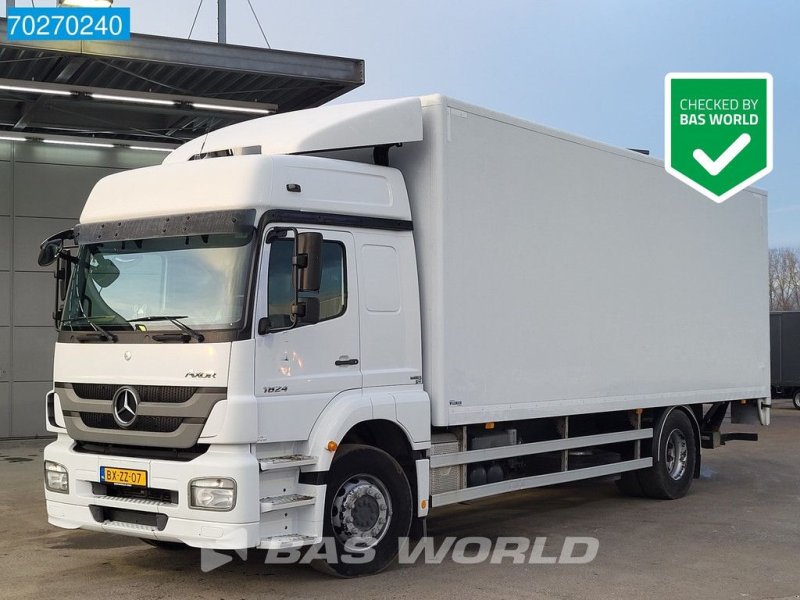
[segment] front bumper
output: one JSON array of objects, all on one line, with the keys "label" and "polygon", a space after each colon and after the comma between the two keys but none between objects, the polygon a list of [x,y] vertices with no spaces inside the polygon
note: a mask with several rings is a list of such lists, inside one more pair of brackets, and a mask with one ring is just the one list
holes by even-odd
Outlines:
[{"label": "front bumper", "polygon": [[[69,494],[45,491],[49,523],[67,529],[84,529],[163,541],[180,542],[198,548],[237,549],[253,547],[260,543],[259,467],[248,445],[213,446],[204,454],[190,461],[155,460],[110,456],[75,452],[75,442],[63,434],[44,449],[44,459],[63,464],[69,472]],[[114,497],[99,493],[100,466],[147,470],[150,487],[177,493],[177,502],[134,498]],[[209,511],[189,508],[189,481],[201,477],[232,477],[237,483],[237,500],[233,510],[225,512]]]}]

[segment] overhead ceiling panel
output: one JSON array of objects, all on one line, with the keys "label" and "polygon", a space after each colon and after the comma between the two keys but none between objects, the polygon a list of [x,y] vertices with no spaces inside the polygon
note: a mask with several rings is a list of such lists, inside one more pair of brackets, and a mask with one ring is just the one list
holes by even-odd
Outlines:
[{"label": "overhead ceiling panel", "polygon": [[[220,102],[234,101],[277,106],[277,113],[319,106],[363,84],[364,60],[133,34],[129,42],[0,42],[0,78],[92,88],[98,92],[121,91],[167,94],[174,97],[201,97]],[[138,104],[111,104],[92,101],[83,96],[61,97],[0,90],[0,130],[32,134],[63,134],[170,143],[179,143],[220,127],[243,121],[254,116],[235,113],[190,111]],[[0,19],[0,39],[6,39],[7,19]]]}]

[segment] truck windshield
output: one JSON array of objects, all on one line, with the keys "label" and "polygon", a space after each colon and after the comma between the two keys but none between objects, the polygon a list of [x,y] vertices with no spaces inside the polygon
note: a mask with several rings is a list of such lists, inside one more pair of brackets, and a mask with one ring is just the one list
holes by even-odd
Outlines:
[{"label": "truck windshield", "polygon": [[105,330],[180,329],[171,319],[146,319],[168,315],[180,316],[180,321],[193,329],[238,329],[242,324],[246,302],[248,276],[251,265],[254,234],[193,235],[185,237],[119,241],[85,245],[81,247],[68,290],[61,325],[61,330],[93,330],[98,326]]}]

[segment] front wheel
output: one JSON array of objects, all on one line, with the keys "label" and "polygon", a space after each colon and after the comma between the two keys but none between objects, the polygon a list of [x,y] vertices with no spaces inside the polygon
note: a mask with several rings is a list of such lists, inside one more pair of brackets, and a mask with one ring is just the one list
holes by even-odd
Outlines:
[{"label": "front wheel", "polygon": [[652,498],[667,499],[676,499],[685,496],[691,485],[694,475],[697,453],[697,439],[689,416],[681,410],[675,409],[668,414],[665,420],[661,436],[653,448],[654,463],[652,467],[638,472],[639,483],[645,495]]},{"label": "front wheel", "polygon": [[345,445],[340,448],[328,474],[326,491],[324,533],[326,540],[333,540],[337,555],[314,561],[313,566],[321,571],[342,577],[353,577],[377,573],[386,568],[397,556],[400,538],[408,537],[413,511],[411,490],[407,477],[398,463],[386,452],[372,447],[360,445]]},{"label": "front wheel", "polygon": [[793,404],[796,409],[800,410],[800,390],[798,390],[794,395],[792,400]]}]

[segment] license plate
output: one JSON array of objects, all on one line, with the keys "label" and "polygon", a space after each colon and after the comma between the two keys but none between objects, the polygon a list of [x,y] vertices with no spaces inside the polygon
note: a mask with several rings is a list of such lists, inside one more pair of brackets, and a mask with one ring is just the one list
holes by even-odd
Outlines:
[{"label": "license plate", "polygon": [[100,477],[102,482],[120,485],[146,487],[147,485],[147,472],[143,470],[123,469],[104,466],[100,468]]}]

